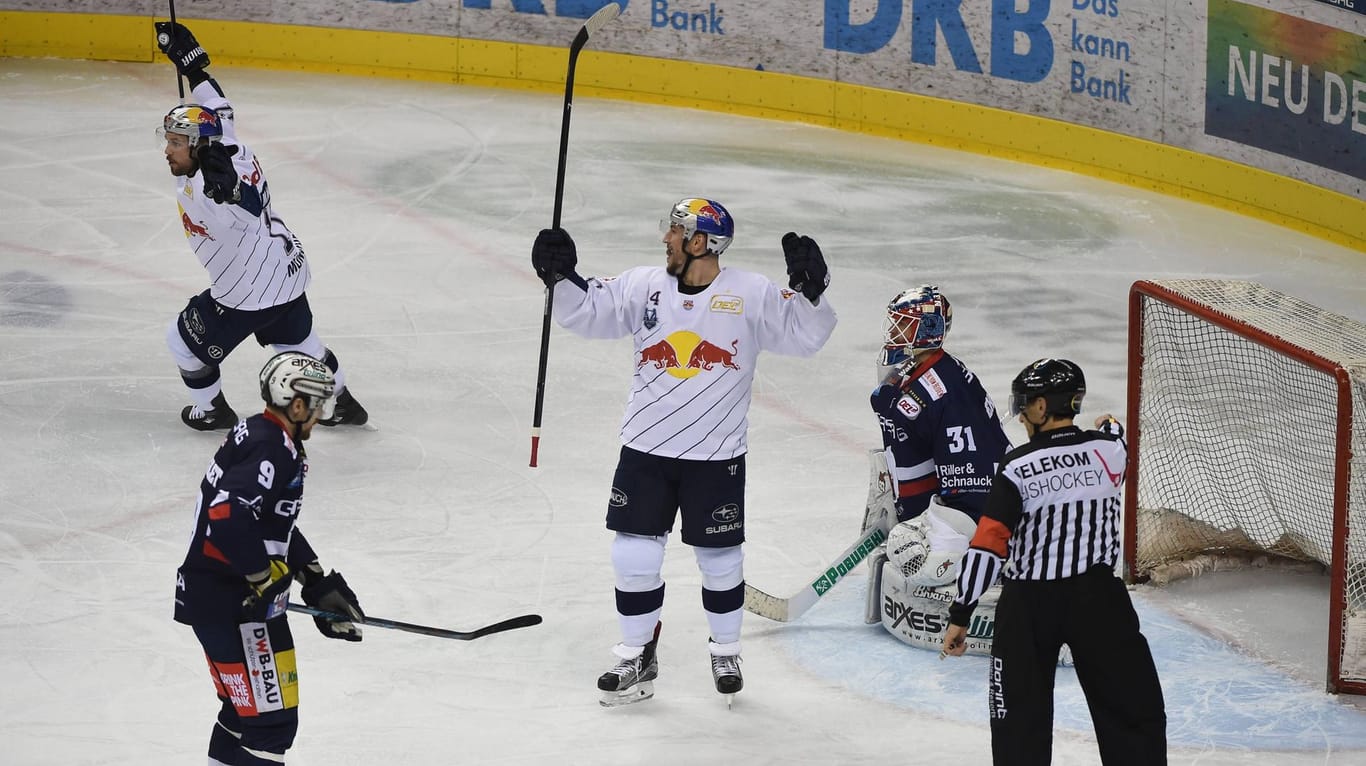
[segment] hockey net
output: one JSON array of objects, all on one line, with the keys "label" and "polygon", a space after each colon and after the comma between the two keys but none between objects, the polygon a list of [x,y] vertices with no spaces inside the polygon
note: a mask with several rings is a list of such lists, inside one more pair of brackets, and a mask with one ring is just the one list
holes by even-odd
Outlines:
[{"label": "hockey net", "polygon": [[1326,569],[1330,577],[1328,690],[1366,695],[1366,325],[1255,283],[1225,280],[1136,281],[1130,295],[1128,424],[1131,458],[1126,497],[1126,554],[1130,580],[1163,580],[1240,566],[1285,565]]}]

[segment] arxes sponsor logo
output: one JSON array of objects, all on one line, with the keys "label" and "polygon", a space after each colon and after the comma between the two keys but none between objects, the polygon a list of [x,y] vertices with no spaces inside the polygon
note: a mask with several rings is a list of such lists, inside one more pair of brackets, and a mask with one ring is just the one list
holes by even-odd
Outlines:
[{"label": "arxes sponsor logo", "polygon": [[944,631],[948,623],[947,618],[944,614],[921,611],[913,608],[909,608],[899,601],[887,596],[884,600],[884,612],[892,621],[892,628],[895,629],[904,623],[909,630],[922,633],[938,634]]}]

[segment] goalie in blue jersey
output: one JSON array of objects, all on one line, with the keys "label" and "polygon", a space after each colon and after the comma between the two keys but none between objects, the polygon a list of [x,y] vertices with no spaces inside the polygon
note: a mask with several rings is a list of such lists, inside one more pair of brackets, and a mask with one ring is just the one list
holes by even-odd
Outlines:
[{"label": "goalie in blue jersey", "polygon": [[[882,494],[872,493],[863,528],[879,524],[889,533],[885,552],[872,558],[866,620],[881,623],[894,635],[911,644],[937,650],[942,639],[959,564],[984,507],[997,466],[1010,445],[993,402],[973,371],[942,348],[953,319],[951,303],[936,286],[927,284],[903,290],[888,303],[882,348],[878,360],[880,381],[869,399],[880,426],[883,449],[869,454],[882,477]],[[984,653],[990,648],[990,609],[979,612],[979,629],[972,650]]]}]

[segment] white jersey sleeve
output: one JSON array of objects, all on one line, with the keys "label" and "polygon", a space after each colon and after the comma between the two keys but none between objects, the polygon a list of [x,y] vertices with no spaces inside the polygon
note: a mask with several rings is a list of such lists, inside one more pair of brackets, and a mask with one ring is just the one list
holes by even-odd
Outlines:
[{"label": "white jersey sleeve", "polygon": [[695,295],[679,292],[677,279],[659,267],[637,267],[615,278],[589,279],[586,292],[567,280],[557,283],[553,315],[563,327],[587,338],[612,338],[632,335],[634,346],[632,387],[621,430],[623,445],[659,456],[699,460],[726,460],[746,452],[747,415],[759,351],[808,356],[820,349],[832,333],[837,317],[826,299],[818,306],[754,273],[724,268],[710,286]]},{"label": "white jersey sleeve", "polygon": [[269,189],[257,158],[248,147],[237,143],[232,106],[211,78],[193,87],[196,103],[219,112],[224,144],[238,148],[231,161],[241,181],[242,202],[218,204],[204,194],[202,174],[174,177],[178,211],[187,240],[210,277],[212,298],[224,306],[244,310],[259,310],[286,303],[305,293],[312,276],[301,244],[272,208]]}]

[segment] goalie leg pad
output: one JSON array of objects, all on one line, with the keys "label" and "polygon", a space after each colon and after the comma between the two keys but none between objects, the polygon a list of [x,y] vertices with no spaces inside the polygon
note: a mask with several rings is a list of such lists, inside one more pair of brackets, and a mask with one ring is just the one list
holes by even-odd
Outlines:
[{"label": "goalie leg pad", "polygon": [[[956,585],[928,586],[910,583],[891,562],[884,564],[881,589],[882,603],[881,623],[888,632],[910,645],[937,652],[941,650],[943,639],[949,623],[948,610],[956,593]],[[994,632],[996,604],[1000,589],[999,584],[989,589],[980,600],[971,621],[966,639],[967,653],[989,656]]]},{"label": "goalie leg pad", "polygon": [[884,545],[879,547],[869,558],[869,575],[865,606],[865,624],[873,624],[881,622],[883,565],[888,559]]},{"label": "goalie leg pad", "polygon": [[880,527],[885,532],[889,532],[896,522],[891,465],[895,464],[890,450],[869,449],[868,453],[869,467],[869,486],[861,532],[865,532],[875,526]]}]

